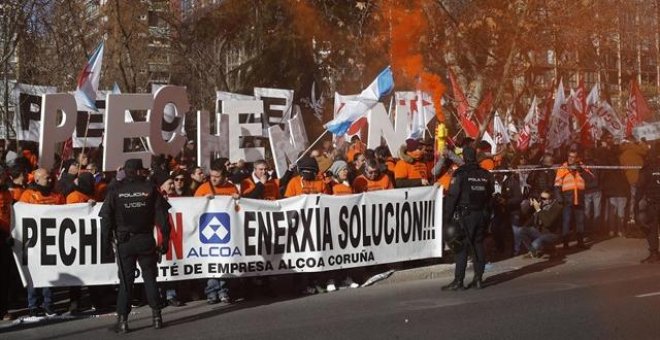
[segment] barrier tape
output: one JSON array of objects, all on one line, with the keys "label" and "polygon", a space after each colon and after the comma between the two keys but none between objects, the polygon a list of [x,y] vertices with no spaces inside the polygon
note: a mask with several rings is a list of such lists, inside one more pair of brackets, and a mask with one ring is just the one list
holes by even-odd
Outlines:
[{"label": "barrier tape", "polygon": [[[521,172],[544,171],[547,170],[556,170],[564,167],[562,166],[553,166],[551,167],[534,167],[514,169],[504,169],[490,170],[491,173],[498,173]],[[579,166],[585,169],[602,170],[625,170],[632,169],[637,170],[642,169],[642,166],[618,166],[596,165],[581,165]],[[577,169],[577,167],[570,167],[569,165],[569,169]]]}]

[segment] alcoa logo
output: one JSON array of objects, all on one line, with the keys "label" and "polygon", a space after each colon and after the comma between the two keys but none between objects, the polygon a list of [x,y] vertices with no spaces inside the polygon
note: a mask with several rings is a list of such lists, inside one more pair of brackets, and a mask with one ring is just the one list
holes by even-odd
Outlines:
[{"label": "alcoa logo", "polygon": [[205,244],[227,244],[231,238],[231,231],[230,218],[229,214],[220,212],[218,213],[205,213],[200,216],[199,225],[199,237],[201,242]]}]

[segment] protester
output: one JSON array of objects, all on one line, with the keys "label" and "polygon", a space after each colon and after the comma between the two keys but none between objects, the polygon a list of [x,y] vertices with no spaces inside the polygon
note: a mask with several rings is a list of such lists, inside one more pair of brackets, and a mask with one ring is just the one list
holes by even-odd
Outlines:
[{"label": "protester", "polygon": [[[84,203],[95,204],[95,187],[94,178],[92,174],[88,172],[84,172],[79,175],[74,186],[73,191],[66,196],[66,204],[71,204]],[[69,313],[75,315],[80,312],[81,296],[81,286],[69,287],[70,301]],[[98,294],[94,294],[90,292],[91,298],[95,301],[100,301]]]},{"label": "protester", "polygon": [[[169,241],[170,227],[168,213],[170,206],[154,185],[146,180],[143,175],[144,170],[141,159],[128,159],[124,166],[126,177],[121,184],[115,187],[109,192],[99,213],[104,239],[108,242],[116,242],[116,249],[120,283],[117,301],[117,324],[114,330],[118,333],[125,333],[129,331],[128,324],[128,316],[131,310],[130,302],[135,276],[136,262],[140,263],[141,273],[147,294],[147,298],[152,311],[153,327],[157,329],[162,328],[162,319],[156,281],[157,273],[157,253],[163,254],[167,252]],[[154,225],[159,225],[162,237],[162,243],[158,249],[153,234]],[[113,249],[110,245],[105,249]]]},{"label": "protester", "polygon": [[205,182],[207,178],[205,172],[203,168],[199,166],[193,166],[190,171],[190,184],[189,186],[190,192],[194,194],[199,186]]},{"label": "protester", "polygon": [[338,160],[334,162],[325,175],[325,180],[326,180],[324,193],[332,195],[347,195],[353,193],[353,189],[349,181],[349,171],[348,164],[342,160]]},{"label": "protester", "polygon": [[334,160],[330,157],[332,156],[332,152],[327,153],[322,150],[314,150],[310,153],[310,157],[314,158],[317,162],[318,163],[320,172],[325,172],[332,164]]},{"label": "protester", "polygon": [[0,278],[0,320],[4,320],[5,316],[10,317],[8,313],[8,304],[9,288],[13,274],[12,270],[14,266],[13,263],[12,248],[14,241],[11,235],[11,212],[13,200],[12,193],[8,190],[6,182],[7,178],[4,168],[0,167]]},{"label": "protester", "polygon": [[488,142],[482,139],[477,145],[477,159],[481,167],[486,170],[492,170],[496,168],[496,163],[494,159],[494,155],[492,153],[492,145]]},{"label": "protester", "polygon": [[[602,186],[601,182],[603,174],[599,171],[594,169],[589,171],[585,177],[585,226],[593,236],[599,234],[604,231],[598,229],[603,229],[600,221],[602,207],[601,205],[603,193],[601,187]],[[592,165],[599,165],[600,163],[594,156],[592,151],[590,150],[585,151],[585,163]]]},{"label": "protester", "polygon": [[[41,167],[33,172],[34,179],[34,183],[29,186],[22,194],[20,198],[21,202],[33,204],[56,205],[60,205],[65,203],[64,197],[58,193],[53,192],[53,186],[48,171]],[[30,316],[37,316],[42,313],[39,310],[40,306],[47,317],[58,315],[53,308],[52,292],[49,287],[42,288],[35,288],[28,285],[28,307]]]},{"label": "protester", "polygon": [[554,185],[556,177],[556,170],[549,168],[553,166],[553,157],[550,153],[545,153],[542,158],[542,163],[536,168],[545,170],[536,170],[531,172],[527,179],[527,183],[530,187],[530,196],[535,198],[539,197],[541,192],[545,190],[554,190]]},{"label": "protester", "polygon": [[358,160],[358,154],[363,155],[367,148],[365,144],[361,141],[359,135],[355,135],[351,137],[350,145],[348,145],[345,156],[346,161],[351,162],[357,167],[361,166],[361,164],[355,164]]},{"label": "protester", "polygon": [[[606,224],[609,228],[609,233],[610,237],[616,236],[623,237],[627,235],[627,227],[625,221],[626,213],[626,209],[631,190],[629,183],[626,178],[623,170],[617,169],[604,171],[602,187],[603,194],[606,198]],[[609,158],[613,161],[617,158]],[[590,177],[587,174],[586,178]]]},{"label": "protester", "polygon": [[410,187],[425,186],[430,185],[427,166],[422,160],[424,155],[423,150],[423,146],[416,139],[407,139],[405,145],[402,145],[399,151],[400,158],[395,167],[395,179],[397,188]]},{"label": "protester", "polygon": [[262,159],[254,162],[252,175],[241,182],[241,196],[249,198],[257,199],[276,200],[280,198],[279,191],[279,180],[275,178],[269,178],[268,171],[268,165],[266,161]]},{"label": "protester", "polygon": [[390,178],[390,182],[394,185],[395,181],[394,173],[396,165],[396,160],[392,156],[388,147],[386,146],[378,146],[374,151],[375,158],[380,165],[381,169],[381,173],[385,174]]},{"label": "protester", "polygon": [[[297,163],[298,174],[292,176],[286,185],[286,189],[284,193],[284,197],[293,197],[305,194],[324,194],[325,184],[323,180],[319,178],[318,168],[318,164],[315,159],[308,156],[302,156]],[[321,292],[323,288],[317,284],[316,280],[312,278],[313,274],[302,274],[299,282],[306,287],[303,292],[307,294],[315,294]]]},{"label": "protester", "polygon": [[390,177],[382,171],[388,171],[386,167],[384,167],[375,159],[366,160],[365,168],[363,174],[356,178],[353,184],[354,193],[361,193],[365,192],[392,189],[393,187]]},{"label": "protester", "polygon": [[324,182],[318,176],[318,164],[315,159],[304,155],[297,163],[299,175],[295,175],[289,180],[283,197],[292,197],[304,194],[319,194],[324,192]]},{"label": "protester", "polygon": [[555,182],[555,188],[556,196],[563,206],[563,223],[562,230],[563,246],[566,250],[569,245],[569,234],[571,222],[575,222],[576,229],[577,247],[583,249],[588,249],[584,242],[584,197],[585,183],[584,178],[587,174],[587,170],[584,169],[579,161],[577,151],[570,151],[567,159],[557,171]]},{"label": "protester", "polygon": [[190,186],[188,180],[191,178],[185,170],[180,169],[173,172],[170,177],[172,178],[173,182],[174,195],[171,197],[192,197],[194,193],[190,190]]},{"label": "protester", "polygon": [[19,201],[22,194],[25,189],[25,184],[26,176],[25,171],[22,167],[14,165],[9,170],[9,174],[11,182],[9,184],[8,189],[12,196],[13,202]]},{"label": "protester", "polygon": [[78,175],[80,168],[79,164],[76,160],[70,159],[63,162],[60,177],[55,186],[55,190],[65,197],[74,190],[75,186],[75,181]]},{"label": "protester", "polygon": [[[621,152],[619,158],[621,166],[644,166],[644,159],[649,150],[649,145],[643,141],[636,143],[632,143],[624,138],[622,145],[620,146]],[[627,202],[635,202],[636,193],[638,189],[639,174],[640,170],[638,169],[629,168],[624,171],[630,188],[630,198]],[[631,203],[628,212],[630,217],[629,224],[635,224],[634,207]]]},{"label": "protester", "polygon": [[[219,162],[215,162],[211,168],[209,176],[210,180],[199,187],[195,193],[195,197],[205,197],[212,200],[215,196],[230,196],[234,199],[239,199],[239,193],[235,185],[228,180],[229,173],[226,168],[222,166]],[[231,302],[226,280],[212,278],[207,280],[207,285],[205,289],[208,304],[216,304],[220,302],[227,303]]]}]

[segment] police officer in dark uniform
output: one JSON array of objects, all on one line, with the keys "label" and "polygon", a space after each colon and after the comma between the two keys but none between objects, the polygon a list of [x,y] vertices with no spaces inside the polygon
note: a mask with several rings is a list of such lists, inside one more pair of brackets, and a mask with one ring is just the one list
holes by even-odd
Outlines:
[{"label": "police officer in dark uniform", "polygon": [[644,215],[636,212],[635,216],[641,216],[640,220],[647,232],[647,239],[649,247],[649,256],[641,261],[643,263],[660,263],[659,245],[658,236],[658,230],[660,227],[660,144],[657,143],[652,149],[645,165],[640,172],[640,182],[638,183],[639,193],[638,198],[646,198],[647,204]]},{"label": "police officer in dark uniform", "polygon": [[[158,254],[166,253],[169,241],[170,228],[168,214],[170,206],[153,183],[144,179],[145,170],[140,159],[130,159],[125,162],[124,170],[126,177],[109,191],[99,213],[104,240],[117,243],[115,247],[120,279],[117,307],[118,320],[114,331],[120,333],[128,333],[128,325],[127,318],[131,308],[129,303],[135,278],[136,262],[140,265],[148,302],[152,309],[153,325],[157,329],[162,327],[162,319],[160,309],[159,295],[156,283]],[[161,246],[157,248],[154,236],[154,225],[160,226],[163,241]],[[111,245],[105,249],[114,249]]]},{"label": "police officer in dark uniform", "polygon": [[450,290],[454,291],[466,289],[463,284],[469,251],[473,252],[475,276],[467,288],[473,288],[482,289],[482,277],[485,265],[485,255],[483,245],[484,232],[490,217],[491,207],[491,200],[494,190],[494,180],[492,174],[478,165],[476,155],[476,150],[471,147],[467,147],[462,150],[465,164],[457,169],[454,174],[444,203],[443,212],[444,226],[453,223],[459,224],[455,228],[461,228],[464,234],[463,247],[458,248],[455,254],[456,259],[455,276],[454,281],[447,285],[442,287],[442,290]]}]

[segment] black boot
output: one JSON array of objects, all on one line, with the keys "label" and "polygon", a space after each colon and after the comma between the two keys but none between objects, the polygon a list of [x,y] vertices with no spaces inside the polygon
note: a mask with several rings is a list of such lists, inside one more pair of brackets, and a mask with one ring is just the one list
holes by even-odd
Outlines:
[{"label": "black boot", "polygon": [[584,237],[582,233],[578,233],[577,236],[577,247],[580,249],[589,249],[589,248],[584,242]]},{"label": "black boot", "polygon": [[648,257],[642,260],[641,259],[641,263],[645,264],[660,263],[660,254],[656,251],[651,251]]},{"label": "black boot", "polygon": [[129,330],[127,319],[127,315],[118,315],[117,322],[115,326],[114,331],[119,334],[126,334]]},{"label": "black boot", "polygon": [[483,284],[482,277],[481,275],[475,275],[474,279],[472,281],[467,287],[468,289],[470,288],[481,289],[483,288]]},{"label": "black boot", "polygon": [[153,323],[153,327],[156,329],[161,329],[163,324],[162,319],[161,311],[159,310],[153,309],[155,310],[152,310]]},{"label": "black boot", "polygon": [[442,287],[441,286],[441,290],[446,291],[460,291],[465,289],[462,280],[458,280],[456,279],[449,284]]}]

